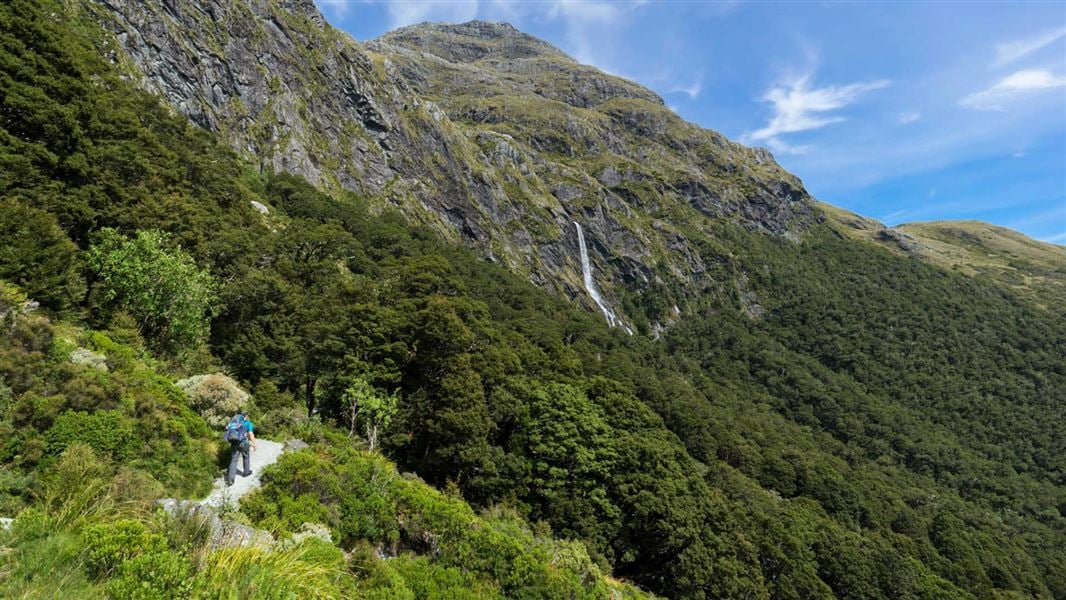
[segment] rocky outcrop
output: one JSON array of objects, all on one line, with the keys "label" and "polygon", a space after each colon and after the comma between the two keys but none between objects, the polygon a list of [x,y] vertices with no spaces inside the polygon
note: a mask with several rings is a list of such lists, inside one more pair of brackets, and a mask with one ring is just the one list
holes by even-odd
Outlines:
[{"label": "rocky outcrop", "polygon": [[913,254],[918,254],[927,249],[926,246],[913,237],[901,231],[891,228],[888,228],[878,231],[877,236],[879,240],[893,243],[905,252]]},{"label": "rocky outcrop", "polygon": [[163,499],[157,503],[166,515],[179,519],[196,520],[208,530],[208,544],[211,549],[230,547],[244,547],[249,546],[268,547],[274,544],[273,534],[264,530],[259,530],[231,519],[221,517],[217,508],[192,500]]},{"label": "rocky outcrop", "polygon": [[[200,127],[215,131],[266,170],[294,172],[329,190],[349,189],[373,202],[395,206],[417,222],[436,227],[444,236],[464,241],[540,285],[585,301],[573,221],[583,225],[597,286],[614,307],[623,291],[641,293],[663,277],[675,279],[673,287],[699,293],[706,285],[705,257],[689,237],[701,231],[699,219],[728,220],[754,231],[794,239],[821,217],[799,181],[779,167],[767,151],[747,148],[678,118],[652,90],[578,63],[547,43],[500,23],[422,24],[400,29],[364,45],[327,25],[311,0],[208,0],[193,3],[170,0],[84,0],[117,41],[113,58]],[[663,220],[665,215],[680,215],[690,228]]]}]

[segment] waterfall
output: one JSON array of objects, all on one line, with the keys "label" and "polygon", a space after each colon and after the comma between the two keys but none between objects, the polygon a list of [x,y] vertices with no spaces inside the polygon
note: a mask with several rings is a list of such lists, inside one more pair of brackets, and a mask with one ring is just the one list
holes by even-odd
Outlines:
[{"label": "waterfall", "polygon": [[590,296],[603,313],[610,327],[621,326],[629,335],[633,334],[632,330],[619,320],[613,312],[606,304],[595,285],[592,275],[590,262],[588,256],[587,248],[582,228],[580,224],[575,221],[574,224],[577,231],[583,279],[585,287]]}]

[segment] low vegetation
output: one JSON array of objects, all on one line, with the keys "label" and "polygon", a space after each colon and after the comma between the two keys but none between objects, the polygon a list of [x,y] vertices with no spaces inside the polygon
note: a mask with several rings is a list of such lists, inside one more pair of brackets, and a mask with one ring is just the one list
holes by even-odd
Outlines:
[{"label": "low vegetation", "polygon": [[[814,228],[800,244],[719,223],[701,234],[701,259],[723,283],[697,299],[661,340],[631,336],[390,212],[370,213],[366,199],[322,193],[293,175],[261,174],[123,79],[99,55],[100,33],[53,0],[15,0],[0,6],[0,232],[12,232],[0,249],[0,507],[16,521],[5,534],[0,594],[6,597],[335,597],[426,598],[640,597],[643,593],[610,575],[673,598],[1066,597],[1063,421],[1066,323],[1003,288]],[[263,437],[299,436],[313,447],[283,457],[235,517],[276,533],[276,546],[212,549],[196,524],[168,521],[154,510],[156,498],[203,496],[217,470],[218,431],[190,406],[216,406],[215,394],[191,399],[171,381],[220,371],[242,385]],[[303,536],[305,522],[327,527],[332,541]],[[764,312],[742,312],[742,303],[758,302]],[[266,218],[249,204],[253,200],[271,208]]]}]

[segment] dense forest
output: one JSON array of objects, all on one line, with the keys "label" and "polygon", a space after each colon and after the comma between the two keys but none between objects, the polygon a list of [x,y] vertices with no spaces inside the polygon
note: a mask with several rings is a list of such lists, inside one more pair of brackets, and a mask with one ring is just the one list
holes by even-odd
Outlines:
[{"label": "dense forest", "polygon": [[[673,598],[749,597],[948,598],[1066,597],[1066,357],[1066,319],[1001,287],[842,237],[818,224],[798,243],[719,222],[702,258],[722,284],[696,298],[659,340],[610,328],[599,317],[353,193],[320,191],[296,176],[262,171],[137,87],[100,54],[105,36],[75,8],[50,0],[14,0],[0,6],[0,431],[0,509],[16,521],[0,537],[5,565],[0,592],[8,597],[221,598],[251,584],[278,597],[636,597],[646,591]],[[234,517],[294,542],[271,549],[207,550],[201,535],[151,510],[154,499],[204,495],[216,470],[219,436],[171,382],[189,374],[226,371],[250,391],[258,433],[267,438],[300,437],[312,448],[284,456]],[[397,411],[376,448],[349,432],[350,389],[361,384],[397,400]],[[743,275],[765,314],[751,319],[731,278]],[[328,526],[333,542],[295,541],[305,522]],[[646,307],[656,299],[634,294],[625,302]]]}]

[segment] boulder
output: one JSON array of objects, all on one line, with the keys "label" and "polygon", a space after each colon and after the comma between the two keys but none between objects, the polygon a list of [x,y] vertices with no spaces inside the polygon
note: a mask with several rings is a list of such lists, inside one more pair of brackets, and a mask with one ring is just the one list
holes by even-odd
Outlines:
[{"label": "boulder", "polygon": [[307,443],[301,440],[297,439],[291,439],[284,442],[283,452],[296,452],[311,447]]}]

